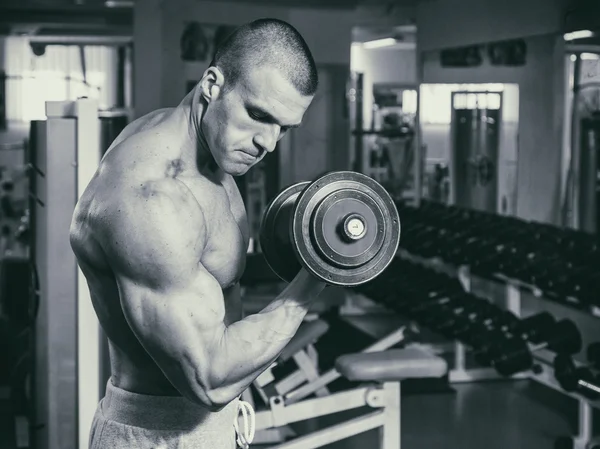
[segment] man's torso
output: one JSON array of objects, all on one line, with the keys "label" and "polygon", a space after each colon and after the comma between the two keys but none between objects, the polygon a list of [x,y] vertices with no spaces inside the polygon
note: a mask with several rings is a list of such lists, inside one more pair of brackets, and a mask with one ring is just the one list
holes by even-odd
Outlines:
[{"label": "man's torso", "polygon": [[[103,203],[128,185],[164,178],[164,182],[183,182],[195,197],[205,216],[207,230],[207,244],[199,260],[221,285],[224,295],[226,314],[226,324],[238,321],[242,315],[238,281],[245,267],[245,256],[248,243],[248,229],[243,202],[233,179],[229,176],[217,180],[194,173],[178,173],[178,157],[180,153],[177,143],[179,130],[177,122],[171,116],[171,111],[161,110],[141,118],[130,124],[115,141],[105,156],[98,171],[80,200],[76,210],[75,248],[78,262],[87,279],[94,307],[104,330],[109,339],[111,360],[111,381],[119,388],[138,393],[156,395],[179,395],[175,389],[141,345],[129,327],[122,311],[119,293],[111,265],[98,241],[94,237],[95,228],[102,218]],[[196,224],[189,222],[190,230]]]}]

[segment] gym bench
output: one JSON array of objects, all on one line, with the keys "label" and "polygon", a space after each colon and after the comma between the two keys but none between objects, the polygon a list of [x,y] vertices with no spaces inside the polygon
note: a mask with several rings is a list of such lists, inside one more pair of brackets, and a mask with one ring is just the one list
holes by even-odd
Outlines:
[{"label": "gym bench", "polygon": [[413,378],[438,378],[446,375],[448,367],[444,360],[419,348],[410,348],[371,352],[365,352],[342,355],[336,359],[335,369],[340,375],[353,382],[360,382],[361,386],[337,393],[290,403],[282,395],[269,398],[270,409],[256,413],[256,431],[285,427],[292,423],[367,406],[378,410],[294,439],[271,448],[276,449],[311,449],[320,447],[376,428],[380,429],[379,449],[400,449],[400,396],[402,380]]},{"label": "gym bench", "polygon": [[[252,385],[268,408],[273,406],[270,398],[280,397],[289,405],[302,400],[311,395],[322,398],[330,394],[327,386],[343,375],[334,367],[322,374],[318,373],[317,353],[313,345],[329,328],[328,324],[320,319],[303,323],[299,330],[273,365],[259,376]],[[296,433],[288,426],[272,427],[259,430],[262,426],[258,425],[254,441],[258,444],[272,444],[281,442],[292,436]],[[384,351],[403,341],[405,337],[405,328],[401,327],[364,349],[361,353]],[[277,381],[272,371],[274,367],[290,359],[294,360],[299,368],[283,379]],[[250,391],[246,390],[242,398],[254,405]]]},{"label": "gym bench", "polygon": [[[313,345],[329,328],[328,324],[320,319],[309,322],[305,322],[274,364],[259,376],[253,384],[267,405],[271,396],[283,396],[287,403],[293,403],[303,399],[312,394],[321,397],[329,394],[326,386],[340,377],[340,374],[334,367],[322,374],[318,374],[317,354]],[[405,340],[406,327],[400,327],[361,351],[361,353],[384,351]],[[282,380],[276,381],[272,371],[277,365],[283,363],[293,358],[299,368]]]}]

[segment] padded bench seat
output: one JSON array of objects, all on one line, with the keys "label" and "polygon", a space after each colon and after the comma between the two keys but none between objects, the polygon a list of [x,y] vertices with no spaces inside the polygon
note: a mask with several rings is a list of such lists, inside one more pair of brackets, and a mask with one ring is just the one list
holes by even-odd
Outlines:
[{"label": "padded bench seat", "polygon": [[328,323],[320,319],[309,321],[304,321],[300,326],[297,332],[283,350],[277,360],[282,363],[290,359],[299,351],[303,349],[310,344],[315,342],[330,329]]},{"label": "padded bench seat", "polygon": [[448,367],[445,360],[422,349],[409,347],[411,348],[395,349],[377,352],[359,353],[343,355],[337,358],[335,364],[337,371],[350,381],[375,381],[379,382],[396,381],[411,378],[438,378],[446,375]]}]

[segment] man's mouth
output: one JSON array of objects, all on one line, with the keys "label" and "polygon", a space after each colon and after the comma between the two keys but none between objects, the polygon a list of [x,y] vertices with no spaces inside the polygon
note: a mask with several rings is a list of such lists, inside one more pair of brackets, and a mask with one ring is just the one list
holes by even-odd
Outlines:
[{"label": "man's mouth", "polygon": [[260,152],[259,152],[255,150],[242,150],[242,152],[243,152],[250,156],[254,158],[258,158],[260,156]]}]

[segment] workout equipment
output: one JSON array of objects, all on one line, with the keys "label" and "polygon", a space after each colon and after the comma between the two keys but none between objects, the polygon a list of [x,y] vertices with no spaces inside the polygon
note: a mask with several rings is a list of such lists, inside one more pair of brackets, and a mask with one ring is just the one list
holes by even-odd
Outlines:
[{"label": "workout equipment", "polygon": [[260,244],[268,265],[284,281],[290,282],[302,268],[313,276],[329,284],[350,287],[368,282],[385,270],[396,254],[400,239],[400,219],[394,202],[385,189],[370,177],[352,171],[339,171],[326,174],[311,182],[297,183],[285,189],[269,203],[262,219],[260,231]]},{"label": "workout equipment", "polygon": [[566,354],[558,354],[554,359],[553,365],[555,378],[563,389],[568,392],[576,392],[590,399],[596,399],[600,398],[600,380],[599,376],[595,375],[590,368],[583,366],[577,367],[572,357]]},{"label": "workout equipment", "polygon": [[[575,323],[569,320],[562,320],[553,324],[549,324],[544,317],[533,316],[527,323],[522,323],[517,319],[518,324],[510,323],[503,329],[486,327],[485,323],[492,324],[496,322],[500,324],[505,322],[505,312],[499,310],[496,317],[492,316],[480,320],[475,316],[472,322],[457,328],[453,334],[456,338],[465,343],[473,349],[475,360],[482,365],[491,365],[501,376],[509,376],[532,369],[538,371],[538,367],[534,364],[533,353],[542,349],[548,349],[558,353],[574,354],[580,351],[582,344],[581,335]],[[532,347],[525,334],[510,334],[509,328],[530,330],[539,343]]]},{"label": "workout equipment", "polygon": [[[448,338],[458,340],[472,350],[476,361],[483,366],[492,366],[501,376],[509,376],[530,370],[539,371],[539,366],[534,363],[534,352],[546,348],[557,353],[575,354],[581,350],[582,337],[575,323],[569,320],[558,321],[547,311],[522,319],[507,311],[499,308],[485,299],[464,291],[456,279],[420,264],[398,257],[390,266],[384,274],[371,282],[359,287],[360,292],[403,316]],[[398,297],[389,291],[399,291]]]},{"label": "workout equipment", "polygon": [[534,367],[533,353],[546,348],[560,354],[573,354],[579,352],[582,346],[582,337],[575,323],[567,319],[556,322],[551,332],[549,331],[545,338],[546,341],[534,346],[530,346],[527,341],[516,337],[509,337],[497,344],[493,344],[488,348],[486,356],[492,361],[492,365],[500,375],[509,376],[528,370]]},{"label": "workout equipment", "polygon": [[[36,405],[35,421],[25,421],[25,429],[31,433],[31,439],[48,442],[48,449],[88,446],[91,424],[107,380],[101,377],[101,344],[103,338],[84,275],[77,265],[68,240],[56,234],[58,229],[66,230],[72,219],[75,204],[97,169],[101,157],[100,144],[100,124],[96,99],[81,98],[75,101],[46,102],[45,113],[49,120],[32,121],[27,163],[36,169],[29,170],[30,182],[32,245],[30,255],[39,270],[41,304],[46,304],[37,318],[36,339],[40,343],[32,353],[36,359],[31,377],[39,388],[32,388],[32,400]],[[54,381],[57,377],[61,379],[59,395]],[[41,430],[36,423],[46,423]]]},{"label": "workout equipment", "polygon": [[347,379],[362,385],[326,396],[308,399],[293,403],[280,396],[271,397],[269,410],[256,413],[256,431],[284,426],[292,423],[364,407],[370,407],[377,410],[354,417],[348,420],[294,439],[274,447],[281,449],[311,449],[321,447],[376,428],[380,429],[379,449],[397,449],[401,447],[400,413],[401,383],[404,379],[417,378],[439,378],[447,373],[447,363],[442,359],[419,348],[408,348],[374,352],[342,355],[336,359],[335,371]]},{"label": "workout equipment", "polygon": [[[329,329],[329,325],[325,320],[317,319],[303,322],[298,330],[274,363],[256,378],[252,385],[252,390],[256,391],[265,405],[269,406],[269,397],[284,394],[307,382],[312,382],[318,379],[320,375],[318,365],[318,354],[314,345]],[[297,434],[288,426],[283,426],[257,431],[253,439],[254,444],[272,444],[281,442]],[[295,364],[294,370],[283,379],[276,378],[273,370],[277,367],[285,364],[293,360]],[[250,388],[243,393],[242,399],[256,407],[252,392]],[[329,391],[325,385],[315,391],[316,396],[321,397],[328,395]]]},{"label": "workout equipment", "polygon": [[[331,393],[327,387],[343,375],[334,367],[323,372],[319,371],[318,355],[313,344],[327,332],[330,326],[323,318],[303,322],[298,331],[275,362],[253,382],[252,388],[266,405],[270,407],[270,398],[279,396],[286,405],[294,404],[303,400],[309,396],[314,395],[319,398],[328,397]],[[410,339],[410,330],[404,326],[394,330],[367,347],[361,349],[361,353],[379,352],[389,349]],[[296,435],[293,429],[286,425],[284,426],[275,426],[257,431],[254,440],[254,444],[271,444],[278,443]],[[290,362],[292,358],[295,363],[295,370],[282,378],[277,376],[276,367]],[[243,396],[244,400],[254,405],[254,399],[250,391],[246,390]]]},{"label": "workout equipment", "polygon": [[397,207],[403,219],[403,236],[401,247],[410,253],[427,258],[438,257],[451,264],[469,265],[472,273],[484,277],[494,277],[500,275],[521,281],[528,288],[542,290],[546,298],[577,308],[582,309],[600,305],[596,292],[600,287],[600,274],[596,269],[600,260],[600,245],[594,235],[570,229],[564,229],[541,223],[530,222],[513,217],[503,216],[423,200],[418,208],[398,202]]}]

